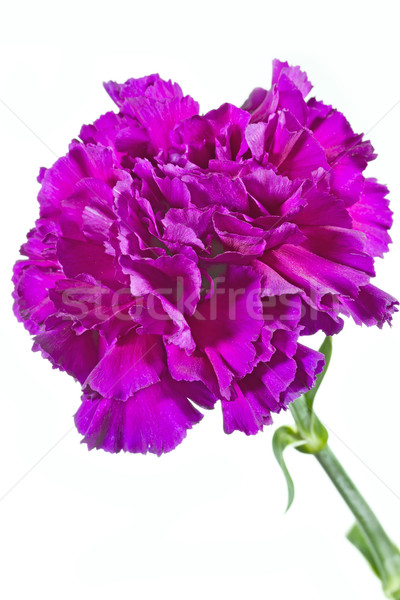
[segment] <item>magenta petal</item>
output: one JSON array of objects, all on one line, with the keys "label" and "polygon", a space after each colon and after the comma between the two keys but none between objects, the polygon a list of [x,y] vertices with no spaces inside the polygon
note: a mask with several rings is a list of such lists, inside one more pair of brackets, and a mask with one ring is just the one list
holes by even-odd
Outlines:
[{"label": "magenta petal", "polygon": [[314,136],[324,149],[327,159],[330,164],[341,154],[351,147],[356,145],[360,140],[361,136],[355,135],[348,122],[340,112],[336,110],[332,110],[325,118],[316,119],[311,126]]},{"label": "magenta petal", "polygon": [[179,209],[171,208],[167,213],[163,221],[165,228],[163,237],[163,241],[172,249],[182,250],[187,245],[200,249],[205,249],[204,238],[212,230],[212,215],[215,210],[214,208],[208,209],[199,209],[193,207],[185,209]]},{"label": "magenta petal", "polygon": [[41,208],[41,217],[48,217],[59,213],[61,201],[70,196],[73,192],[76,184],[84,178],[91,177],[99,179],[108,183],[112,181],[114,177],[113,170],[113,157],[110,149],[99,146],[81,144],[74,142],[70,146],[69,152],[66,156],[61,158],[49,169],[45,173],[42,182],[42,187],[38,197]]},{"label": "magenta petal", "polygon": [[63,212],[60,218],[61,231],[66,238],[81,240],[89,239],[99,243],[107,242],[108,236],[108,232],[113,222],[113,196],[112,189],[102,181],[94,178],[88,178],[75,184],[74,192],[66,199],[62,201],[62,206]]},{"label": "magenta petal", "polygon": [[222,405],[224,421],[224,429],[226,433],[231,433],[236,430],[242,431],[247,435],[253,435],[263,429],[264,425],[272,424],[271,412],[279,412],[286,407],[289,402],[293,401],[314,385],[316,376],[323,368],[324,362],[323,355],[298,344],[294,357],[287,356],[281,351],[276,352],[269,364],[260,364],[253,373],[245,377],[236,388],[236,397],[229,401],[223,400]]},{"label": "magenta petal", "polygon": [[316,377],[322,370],[324,366],[324,359],[323,355],[300,344],[298,344],[296,354],[293,356],[297,366],[295,378],[288,388],[283,392],[281,397],[283,402],[286,404],[295,400],[302,394],[311,389],[315,383]]},{"label": "magenta petal", "polygon": [[372,257],[365,252],[365,238],[363,234],[358,231],[343,228],[326,226],[321,226],[317,228],[313,227],[303,227],[302,230],[306,240],[303,246],[312,252],[333,262],[348,266],[364,272],[373,277],[375,274]]},{"label": "magenta petal", "polygon": [[266,244],[264,239],[265,235],[264,231],[232,215],[217,213],[214,214],[213,221],[215,231],[226,249],[238,252],[242,254],[249,254],[256,256],[260,254],[264,251]]},{"label": "magenta petal", "polygon": [[[187,322],[187,316],[191,315],[195,310],[200,297],[201,275],[197,265],[191,260],[181,255],[174,256],[163,256],[155,260],[132,260],[128,257],[121,257],[121,263],[127,273],[130,273],[131,285],[131,291],[134,296],[144,296],[145,309],[153,314],[153,318],[163,320],[167,318],[171,319],[178,329],[170,341],[193,351],[194,347],[192,337]],[[166,316],[164,316],[157,311],[154,302],[154,298],[158,299]]]},{"label": "magenta petal", "polygon": [[279,210],[286,200],[290,198],[299,187],[299,181],[292,182],[289,178],[279,175],[272,170],[259,167],[243,177],[243,181],[249,194],[253,197],[267,210],[269,214],[279,214]]},{"label": "magenta petal", "polygon": [[247,435],[253,435],[262,430],[264,425],[272,424],[272,419],[269,409],[262,401],[258,394],[251,389],[250,375],[249,380],[245,385],[245,395],[238,385],[236,398],[232,400],[222,400],[223,424],[225,433],[230,434],[236,430],[244,432]]},{"label": "magenta petal", "polygon": [[326,294],[341,294],[352,297],[356,297],[361,286],[368,283],[369,276],[358,270],[329,260],[300,247],[287,244],[271,252],[268,258],[268,264],[291,283],[303,289],[309,297],[320,298]]},{"label": "magenta petal", "polygon": [[[275,136],[274,144],[270,153],[270,161],[278,166],[280,174],[290,177],[291,179],[300,178],[306,179],[310,177],[318,168],[329,169],[323,149],[316,139],[305,130],[291,131],[291,123],[286,123],[287,118],[279,120]],[[282,161],[282,154],[284,158]]]},{"label": "magenta petal", "polygon": [[360,325],[365,323],[368,327],[376,325],[381,329],[386,322],[390,324],[392,319],[393,313],[397,312],[399,303],[395,298],[372,285],[367,285],[362,287],[357,298],[353,300],[345,299],[342,302],[348,309],[355,322]]},{"label": "magenta petal", "polygon": [[392,212],[389,208],[389,202],[387,198],[388,190],[385,186],[379,184],[373,179],[366,179],[359,200],[349,208],[349,212],[352,219],[354,228],[364,233],[366,237],[366,250],[374,257],[376,256],[383,257],[384,253],[388,251],[388,246],[391,241],[388,231],[392,225]]},{"label": "magenta petal", "polygon": [[[134,118],[138,124],[146,130],[153,145],[157,149],[167,150],[170,145],[170,133],[173,128],[182,121],[189,118],[198,113],[199,108],[197,103],[189,96],[183,96],[181,88],[170,81],[164,81],[157,75],[137,79],[131,79],[122,85],[111,82],[105,83],[105,88],[124,114]],[[136,151],[135,146],[131,150]]]},{"label": "magenta petal", "polygon": [[145,390],[139,391],[125,402],[110,399],[83,397],[83,402],[75,417],[75,421],[78,431],[85,436],[83,441],[88,444],[89,449],[96,448],[102,448],[109,452],[125,451],[145,454],[149,452],[159,456],[163,453],[171,451],[186,437],[187,430],[202,419],[201,413],[194,408],[187,398],[188,389],[186,385],[168,380],[150,386]]},{"label": "magenta petal", "polygon": [[27,261],[21,261],[16,263],[14,270],[14,276],[13,280],[15,287],[14,296],[14,312],[19,321],[24,322],[26,327],[32,335],[39,332],[47,317],[55,312],[55,307],[49,296],[50,291],[54,288],[59,280],[63,279],[63,275],[59,272],[43,268]]},{"label": "magenta petal", "polygon": [[245,187],[240,179],[232,179],[219,173],[211,173],[199,176],[189,175],[185,175],[181,178],[187,185],[191,194],[192,202],[197,206],[203,208],[214,205],[223,206],[233,210],[237,210],[241,212],[246,212],[249,206],[249,202]]},{"label": "magenta petal", "polygon": [[219,396],[219,387],[217,378],[212,365],[205,354],[198,350],[194,350],[189,356],[185,350],[173,344],[167,344],[166,349],[168,364],[168,368],[171,375],[176,381],[199,382],[204,383],[215,396]]},{"label": "magenta petal", "polygon": [[240,381],[236,389],[237,396],[229,401],[222,401],[225,433],[231,433],[236,429],[249,435],[253,435],[262,430],[264,425],[272,423],[271,412],[278,412],[286,406],[280,402],[281,393],[285,391],[295,378],[296,364],[293,359],[278,351],[273,356],[269,363],[260,363],[253,372]]},{"label": "magenta petal", "polygon": [[35,338],[34,350],[41,350],[43,355],[50,360],[54,367],[65,371],[76,379],[82,384],[99,360],[102,354],[102,343],[98,332],[94,331],[88,331],[78,335],[73,328],[71,321],[64,321],[60,319],[52,329],[37,334]]},{"label": "magenta petal", "polygon": [[282,62],[277,59],[274,59],[273,64],[273,69],[272,84],[277,83],[282,76],[286,76],[287,78],[291,80],[295,87],[300,91],[303,96],[305,96],[312,90],[312,85],[308,79],[306,73],[301,70],[299,66],[293,67],[289,66],[287,62]]},{"label": "magenta petal", "polygon": [[65,238],[60,238],[57,249],[59,259],[65,274],[69,278],[73,278],[83,274],[87,274],[112,286],[119,280],[124,281],[123,274],[119,271],[118,266],[113,256],[107,254],[104,247],[98,243],[73,240]]},{"label": "magenta petal", "polygon": [[116,341],[116,343],[107,350],[101,360],[91,372],[85,382],[90,388],[103,396],[125,401],[137,391],[159,382],[164,366],[163,347],[158,337],[149,335],[138,335],[136,331],[132,331]]},{"label": "magenta petal", "polygon": [[202,350],[210,363],[218,380],[221,394],[225,397],[230,397],[230,386],[234,377],[242,377],[253,369],[256,359],[256,351],[253,343],[258,339],[263,325],[262,314],[262,305],[260,295],[260,277],[254,270],[247,267],[241,269],[231,268],[221,286],[210,298],[199,303],[197,311],[189,321],[195,343],[198,349]]},{"label": "magenta petal", "polygon": [[113,112],[108,112],[103,115],[91,125],[83,125],[80,132],[80,137],[85,144],[97,144],[115,149],[115,139],[120,129],[125,126],[124,122],[120,115],[117,115]]}]

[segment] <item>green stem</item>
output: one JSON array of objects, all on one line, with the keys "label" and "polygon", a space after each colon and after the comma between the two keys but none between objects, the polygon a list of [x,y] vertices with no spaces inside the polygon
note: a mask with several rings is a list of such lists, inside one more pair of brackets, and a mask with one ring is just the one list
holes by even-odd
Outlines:
[{"label": "green stem", "polygon": [[400,555],[396,547],[391,541],[377,518],[329,447],[326,447],[314,455],[315,456],[352,512],[364,534],[380,575],[386,595],[394,600],[400,600]]},{"label": "green stem", "polygon": [[297,426],[298,433],[304,441],[304,445],[298,445],[297,450],[314,455],[327,474],[353,514],[360,529],[360,534],[362,538],[362,546],[357,546],[366,558],[370,558],[371,565],[381,580],[385,594],[393,600],[400,600],[400,552],[392,542],[373,512],[327,444],[328,434],[305,396],[301,396],[289,407]]},{"label": "green stem", "polygon": [[282,458],[282,453],[285,447],[296,440],[296,449],[301,452],[314,455],[331,480],[353,514],[356,520],[356,524],[347,535],[350,542],[363,554],[376,574],[380,578],[386,596],[392,600],[400,600],[400,552],[390,539],[375,515],[327,444],[328,440],[328,431],[320,421],[314,411],[314,400],[328,368],[332,353],[332,340],[328,335],[319,349],[324,356],[325,366],[322,372],[318,375],[313,389],[298,398],[290,407],[291,412],[297,427],[297,431],[292,431],[288,441],[285,436],[275,437],[276,455],[284,471],[288,483],[289,497],[293,498],[293,484]]}]

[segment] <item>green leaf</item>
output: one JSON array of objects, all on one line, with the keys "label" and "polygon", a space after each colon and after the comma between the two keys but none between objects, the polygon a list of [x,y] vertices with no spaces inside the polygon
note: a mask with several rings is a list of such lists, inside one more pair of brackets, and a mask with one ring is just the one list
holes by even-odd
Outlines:
[{"label": "green leaf", "polygon": [[325,358],[325,364],[323,369],[321,373],[317,376],[315,385],[310,391],[305,394],[306,399],[308,407],[312,412],[315,397],[324,378],[329,366],[332,354],[332,336],[326,336],[319,350],[323,354]]},{"label": "green leaf", "polygon": [[370,549],[369,544],[363,532],[358,523],[355,523],[346,536],[349,541],[358,549],[367,561],[375,574],[380,579],[380,573]]},{"label": "green leaf", "polygon": [[275,457],[282,470],[285,477],[288,490],[288,502],[286,511],[288,511],[294,499],[294,484],[284,459],[283,454],[285,449],[290,446],[295,447],[305,443],[296,431],[287,426],[282,426],[275,431],[272,442],[273,449]]},{"label": "green leaf", "polygon": [[[359,524],[356,522],[346,536],[349,541],[357,548],[367,561],[374,573],[382,582],[384,592],[387,597],[393,600],[400,600],[400,552],[394,544],[388,540],[391,545],[391,548],[388,555],[384,556],[382,564],[378,563],[375,558],[374,545],[367,538]],[[388,566],[390,568],[388,573]]]}]

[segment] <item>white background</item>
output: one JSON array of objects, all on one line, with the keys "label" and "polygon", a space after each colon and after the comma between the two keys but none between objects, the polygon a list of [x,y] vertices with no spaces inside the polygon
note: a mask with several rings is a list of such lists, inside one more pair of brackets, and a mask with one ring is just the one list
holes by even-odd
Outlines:
[{"label": "white background", "polygon": [[[99,450],[89,453],[72,426],[72,416],[79,405],[80,387],[30,350],[29,335],[11,314],[11,267],[38,211],[36,176],[41,165],[50,166],[81,127],[113,107],[100,83],[111,78],[119,81],[155,72],[179,82],[185,91],[198,99],[204,112],[226,101],[241,104],[254,86],[269,86],[273,57],[303,66],[313,83],[315,96],[341,109],[357,131],[367,131],[379,155],[367,172],[389,186],[396,219],[391,254],[377,264],[378,285],[400,298],[400,192],[399,169],[400,103],[400,83],[398,30],[400,15],[398,2],[251,1],[207,2],[100,2],[25,1],[4,5],[0,21],[1,64],[0,68],[1,270],[1,374],[0,497],[7,493],[28,470],[32,469],[0,502],[0,596],[5,599],[38,598],[42,600],[130,598],[187,600],[227,598],[323,600],[382,598],[379,582],[344,537],[353,519],[314,459],[291,451],[287,458],[296,483],[296,500],[290,512],[285,516],[286,485],[271,452],[272,427],[255,437],[223,434],[220,409],[208,414],[178,449],[166,456],[108,455]],[[317,403],[320,415],[332,432],[331,443],[397,543],[400,543],[399,403],[399,373],[400,317],[391,329],[368,330],[349,324],[335,341],[333,363]],[[277,426],[291,420],[287,414],[276,417]],[[35,465],[62,438],[56,447]]]}]

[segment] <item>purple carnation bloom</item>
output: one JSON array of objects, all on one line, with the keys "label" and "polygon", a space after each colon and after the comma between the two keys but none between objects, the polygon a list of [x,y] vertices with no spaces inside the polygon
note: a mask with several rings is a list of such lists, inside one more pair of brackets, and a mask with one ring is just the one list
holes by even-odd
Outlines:
[{"label": "purple carnation bloom", "polygon": [[73,141],[66,156],[40,173],[40,217],[20,252],[27,258],[14,265],[15,313],[34,337],[34,348],[82,384],[82,404],[74,419],[89,448],[159,454],[172,450],[203,415],[197,408],[211,409],[217,400],[221,400],[225,430],[254,434],[272,422],[271,413],[278,413],[313,385],[323,366],[323,356],[299,343],[299,337],[321,331],[331,336],[343,328],[343,314],[361,324],[382,326],[396,309],[396,300],[369,283],[374,274],[374,258],[387,252],[392,219],[386,187],[362,175],[367,163],[375,157],[372,146],[354,133],[342,113],[314,99],[305,100],[312,87],[303,71],[274,60],[271,90],[255,89],[241,109],[228,103],[200,117],[198,104],[177,86],[154,75],[117,84],[110,81],[104,86],[119,109],[82,128],[79,141]]}]

